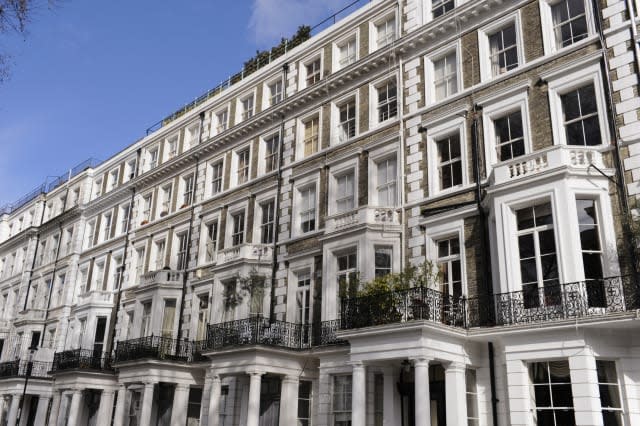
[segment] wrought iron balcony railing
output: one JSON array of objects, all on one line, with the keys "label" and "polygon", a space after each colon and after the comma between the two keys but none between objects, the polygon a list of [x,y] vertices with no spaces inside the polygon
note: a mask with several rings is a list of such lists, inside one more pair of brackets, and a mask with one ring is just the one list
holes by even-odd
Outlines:
[{"label": "wrought iron balcony railing", "polygon": [[113,371],[110,354],[90,349],[74,349],[55,353],[52,366],[53,373],[77,369],[84,370]]},{"label": "wrought iron balcony railing", "polygon": [[147,336],[144,337],[118,342],[115,351],[114,362],[116,363],[146,359],[150,359],[172,361],[191,362],[193,359],[193,343],[186,340],[180,341],[176,339],[158,336]]},{"label": "wrought iron balcony railing", "polygon": [[341,304],[342,317],[340,321],[340,329],[351,329],[416,320],[425,320],[447,325],[466,328],[523,324],[539,322],[588,317],[602,316],[640,309],[640,283],[631,277],[613,277],[599,280],[591,280],[565,284],[557,284],[520,291],[468,298],[455,298],[432,289],[421,287],[361,297],[343,298]]},{"label": "wrought iron balcony railing", "polygon": [[312,345],[312,325],[297,324],[281,321],[272,321],[261,316],[254,316],[245,319],[216,324],[209,324],[207,332],[207,340],[197,343],[200,351],[214,351],[236,346],[251,345],[261,345],[278,347],[295,350],[309,349]]},{"label": "wrought iron balcony railing", "polygon": [[27,377],[27,375],[32,378],[51,379],[49,372],[52,366],[51,362],[34,361],[30,362],[26,360],[16,360],[14,361],[4,362],[0,363],[0,379],[23,377]]},{"label": "wrought iron balcony railing", "polygon": [[640,309],[640,286],[638,281],[628,276],[561,284],[557,284],[526,290],[473,298],[465,301],[467,327],[494,326],[524,324],[536,322],[603,316]]}]

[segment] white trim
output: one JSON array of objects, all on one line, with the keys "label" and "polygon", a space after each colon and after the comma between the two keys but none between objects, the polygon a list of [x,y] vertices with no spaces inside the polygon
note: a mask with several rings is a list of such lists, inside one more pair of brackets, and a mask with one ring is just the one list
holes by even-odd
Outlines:
[{"label": "white trim", "polygon": [[[356,28],[355,31],[351,31],[346,35],[336,40],[332,44],[332,72],[334,73],[344,68],[348,67],[359,60],[360,56],[360,32],[359,28]],[[351,41],[355,41],[355,57],[354,62],[343,67],[340,66],[340,49]]]},{"label": "white trim", "polygon": [[426,229],[424,234],[425,240],[425,250],[426,258],[432,262],[435,268],[437,266],[438,252],[437,241],[457,237],[459,241],[460,251],[461,276],[462,286],[462,294],[466,296],[468,292],[466,266],[464,223],[464,217],[454,213],[443,218],[436,222],[432,222]]},{"label": "white trim", "polygon": [[[317,172],[309,175],[302,179],[294,181],[292,211],[292,222],[291,237],[295,237],[302,236],[319,230],[319,211],[320,201],[319,197],[320,187],[320,174]],[[300,206],[301,196],[300,191],[305,189],[313,185],[315,189],[316,202],[315,207],[315,230],[305,233],[300,228],[301,223],[300,220]]]},{"label": "white trim", "polygon": [[298,117],[296,125],[296,134],[295,160],[301,160],[307,158],[304,154],[304,147],[305,123],[316,117],[318,121],[318,129],[317,138],[318,148],[316,152],[309,156],[312,156],[317,154],[323,150],[322,143],[322,121],[323,107],[309,112],[302,116]]},{"label": "white trim", "polygon": [[[522,33],[521,16],[520,9],[513,13],[501,18],[478,30],[478,43],[480,63],[480,73],[482,82],[490,80],[495,77],[506,75],[519,68],[525,63],[524,50],[524,43]],[[518,62],[518,66],[512,70],[510,70],[495,76],[492,74],[490,56],[491,52],[489,42],[489,36],[500,30],[501,30],[513,23],[515,27]]]},{"label": "white trim", "polygon": [[501,118],[508,114],[519,110],[521,112],[523,133],[525,149],[525,156],[533,151],[532,138],[530,127],[528,100],[528,89],[518,87],[510,93],[501,93],[497,98],[486,100],[482,110],[485,158],[487,160],[485,165],[487,176],[491,174],[493,166],[499,162],[496,150],[496,136],[494,122],[495,119]]},{"label": "white trim", "polygon": [[[395,42],[399,37],[399,26],[395,8],[390,11],[388,10],[375,17],[369,21],[369,55],[381,48],[387,47]],[[393,41],[388,42],[385,46],[378,46],[378,26],[386,23],[391,20],[393,20],[394,30]]]},{"label": "white trim", "polygon": [[234,225],[233,220],[233,216],[243,212],[244,215],[243,243],[247,243],[248,212],[248,200],[246,200],[235,204],[228,207],[227,212],[225,235],[224,245],[224,249],[227,249],[233,247],[232,240],[233,229]]},{"label": "white trim", "polygon": [[[544,51],[545,55],[566,50],[577,43],[562,48],[558,48],[553,29],[553,19],[551,13],[551,6],[565,0],[539,0],[540,15],[542,27],[543,43]],[[587,38],[595,33],[594,20],[590,1],[584,0],[587,28]]]},{"label": "white trim", "polygon": [[[466,118],[462,117],[457,117],[447,122],[436,126],[428,130],[427,137],[428,186],[429,198],[439,195],[454,192],[469,185],[468,170],[468,164],[467,141]],[[440,188],[440,182],[438,174],[438,155],[436,143],[442,138],[446,137],[455,133],[459,134],[462,169],[462,184],[442,190]]]},{"label": "white trim", "polygon": [[[328,196],[327,216],[329,217],[338,214],[336,205],[337,187],[337,179],[346,175],[351,174],[353,175],[353,209],[349,211],[358,210],[358,180],[359,176],[358,171],[358,158],[356,157],[335,166],[332,166],[329,171]],[[348,211],[341,212],[339,214],[347,213]]]},{"label": "white trim", "polygon": [[[393,71],[394,72],[385,75],[377,79],[369,84],[369,131],[373,130],[376,128],[398,120],[402,106],[400,103],[401,96],[399,91],[403,90],[399,85],[398,71]],[[392,80],[395,82],[396,88],[396,116],[383,121],[379,121],[378,108],[379,105],[378,100],[378,89],[385,84]]]},{"label": "white trim", "polygon": [[[359,111],[360,113],[359,102],[360,97],[358,90],[351,92],[336,99],[331,103],[330,130],[330,146],[340,145],[351,142],[351,141],[359,136],[359,130],[360,122]],[[355,108],[355,133],[353,137],[341,142],[339,140],[338,126],[340,125],[340,108],[350,101],[353,101]]]},{"label": "white trim", "polygon": [[300,91],[311,86],[307,86],[307,66],[314,62],[315,60],[320,59],[320,82],[324,77],[324,49],[320,49],[320,50],[310,54],[303,58],[298,61],[298,90]]}]

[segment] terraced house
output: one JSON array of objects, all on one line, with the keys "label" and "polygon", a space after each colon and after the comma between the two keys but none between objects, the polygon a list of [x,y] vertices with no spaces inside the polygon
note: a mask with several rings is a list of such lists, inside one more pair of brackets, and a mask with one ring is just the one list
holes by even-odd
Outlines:
[{"label": "terraced house", "polygon": [[332,25],[258,57],[245,70],[149,130],[148,135],[102,163],[86,162],[3,210],[0,219],[0,419],[7,425],[310,425],[321,426],[434,425],[640,425],[640,295],[635,217],[640,186],[640,126],[638,86],[638,1],[629,0],[376,0],[358,3]]}]

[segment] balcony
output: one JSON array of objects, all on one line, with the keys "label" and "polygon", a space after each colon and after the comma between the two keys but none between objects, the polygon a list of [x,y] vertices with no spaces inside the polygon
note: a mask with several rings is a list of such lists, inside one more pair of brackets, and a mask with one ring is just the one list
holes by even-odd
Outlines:
[{"label": "balcony", "polygon": [[49,362],[35,361],[29,362],[25,360],[16,360],[7,362],[0,363],[0,379],[15,378],[23,378],[29,376],[30,378],[51,379],[49,372],[51,369],[52,364]]},{"label": "balcony", "polygon": [[340,326],[342,330],[421,320],[462,328],[505,326],[586,318],[604,317],[640,309],[640,285],[630,277],[612,277],[612,278],[553,285],[521,291],[469,298],[454,298],[448,295],[426,287],[420,287],[362,297],[344,298],[341,303],[342,315]]},{"label": "balcony", "polygon": [[164,270],[153,271],[145,273],[140,276],[140,287],[155,285],[182,286],[182,272],[179,272],[166,269],[162,269]]},{"label": "balcony", "polygon": [[259,260],[269,261],[271,260],[272,252],[272,245],[245,243],[221,250],[218,251],[217,258],[217,263],[218,265],[238,260],[254,260],[261,261]]},{"label": "balcony", "polygon": [[362,208],[344,213],[339,214],[328,217],[325,225],[326,233],[341,231],[364,224],[383,225],[394,225],[399,227],[400,223],[398,213],[396,209],[392,207],[362,207]]},{"label": "balcony", "polygon": [[209,324],[207,332],[207,341],[197,342],[198,350],[203,352],[210,351],[216,351],[239,346],[262,345],[294,350],[309,349],[312,344],[312,325],[295,324],[282,321],[272,321],[259,315],[245,319],[216,324]]},{"label": "balcony", "polygon": [[16,322],[23,321],[43,321],[45,317],[46,313],[46,309],[36,308],[26,308],[28,309],[18,312],[15,320]]},{"label": "balcony", "polygon": [[89,349],[76,349],[55,353],[52,366],[51,373],[58,373],[70,370],[86,370],[95,371],[112,372],[113,368],[111,364],[111,355],[102,352]]},{"label": "balcony", "polygon": [[112,304],[113,300],[113,293],[109,291],[96,290],[92,290],[78,295],[78,305],[95,305]]},{"label": "balcony", "polygon": [[145,337],[118,342],[115,352],[114,362],[118,363],[134,361],[145,359],[165,361],[172,361],[189,362],[193,361],[193,346],[192,342],[186,341],[180,341],[170,338],[158,336],[147,336]]},{"label": "balcony", "polygon": [[566,167],[574,169],[581,169],[586,171],[592,164],[599,168],[603,168],[602,154],[597,150],[593,148],[576,146],[559,145],[546,150],[535,152],[503,163],[495,167],[493,176],[494,184],[501,184],[515,181],[545,172]]}]

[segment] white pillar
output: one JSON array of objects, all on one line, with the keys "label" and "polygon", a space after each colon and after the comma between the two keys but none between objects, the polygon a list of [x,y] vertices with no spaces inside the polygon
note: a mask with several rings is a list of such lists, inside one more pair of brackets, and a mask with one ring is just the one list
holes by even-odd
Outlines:
[{"label": "white pillar", "polygon": [[280,410],[279,415],[279,425],[284,426],[295,425],[297,421],[298,403],[298,398],[299,380],[298,376],[286,376],[282,378],[281,389]]},{"label": "white pillar", "polygon": [[45,396],[39,396],[38,401],[35,420],[35,425],[44,425],[46,422],[46,416],[48,408],[49,402],[52,398]]},{"label": "white pillar", "polygon": [[74,389],[72,395],[71,406],[70,408],[68,424],[71,425],[75,425],[79,424],[79,418],[81,406],[82,396],[82,390],[78,389]]},{"label": "white pillar", "polygon": [[142,403],[140,417],[140,426],[150,426],[151,418],[152,414],[153,396],[155,383],[151,382],[145,382],[144,385],[144,390],[142,399]]},{"label": "white pillar", "polygon": [[199,425],[208,425],[208,412],[210,395],[211,391],[211,387],[212,375],[211,368],[206,370],[204,385],[202,392],[202,397],[200,406]]},{"label": "white pillar", "polygon": [[576,426],[602,426],[603,422],[595,358],[590,349],[586,347],[577,354],[569,357],[569,361],[572,395],[573,393],[575,420]]},{"label": "white pillar", "polygon": [[415,404],[415,426],[430,426],[431,423],[429,379],[429,360],[425,358],[414,359]]},{"label": "white pillar", "polygon": [[101,395],[100,400],[98,411],[98,418],[97,422],[98,426],[110,426],[113,409],[114,397],[115,392],[112,390],[103,390]]},{"label": "white pillar", "polygon": [[261,389],[261,377],[263,373],[254,371],[249,373],[250,377],[249,393],[249,397],[247,415],[247,419],[246,426],[259,426],[260,393]]},{"label": "white pillar", "polygon": [[447,426],[467,426],[466,380],[466,368],[464,364],[460,363],[452,362],[447,367],[445,371],[445,394],[447,403],[446,408],[446,422]]},{"label": "white pillar", "polygon": [[208,426],[218,426],[219,424],[220,410],[219,406],[220,402],[221,390],[221,380],[220,376],[214,374],[211,378],[210,396],[209,400],[208,415]]},{"label": "white pillar", "polygon": [[400,423],[400,415],[397,411],[397,402],[396,383],[398,379],[395,369],[391,367],[383,367],[383,424],[386,426],[393,426]]},{"label": "white pillar", "polygon": [[365,426],[366,422],[366,370],[364,364],[361,362],[354,362],[352,365],[352,426]]},{"label": "white pillar", "polygon": [[57,424],[60,410],[61,398],[61,391],[54,389],[53,392],[52,402],[51,409],[49,417],[49,426],[56,426]]},{"label": "white pillar", "polygon": [[531,388],[528,369],[524,362],[520,359],[508,360],[506,361],[507,383],[508,408],[509,424],[513,426],[527,426],[533,423],[531,400]]},{"label": "white pillar", "polygon": [[621,379],[621,390],[623,390],[622,396],[626,395],[626,404],[628,408],[628,418],[626,424],[633,425],[640,424],[640,359],[636,357],[637,358],[621,358],[617,366],[619,370],[618,375]]},{"label": "white pillar", "polygon": [[171,418],[171,425],[183,425],[186,423],[187,415],[188,404],[189,390],[189,385],[181,384],[177,384],[174,391],[173,405],[172,409]]},{"label": "white pillar", "polygon": [[124,422],[125,410],[126,406],[127,390],[124,385],[119,385],[117,393],[116,407],[114,417],[114,426],[123,426]]},{"label": "white pillar", "polygon": [[7,418],[7,426],[12,426],[16,424],[19,407],[21,396],[21,394],[12,394],[11,402]]}]

